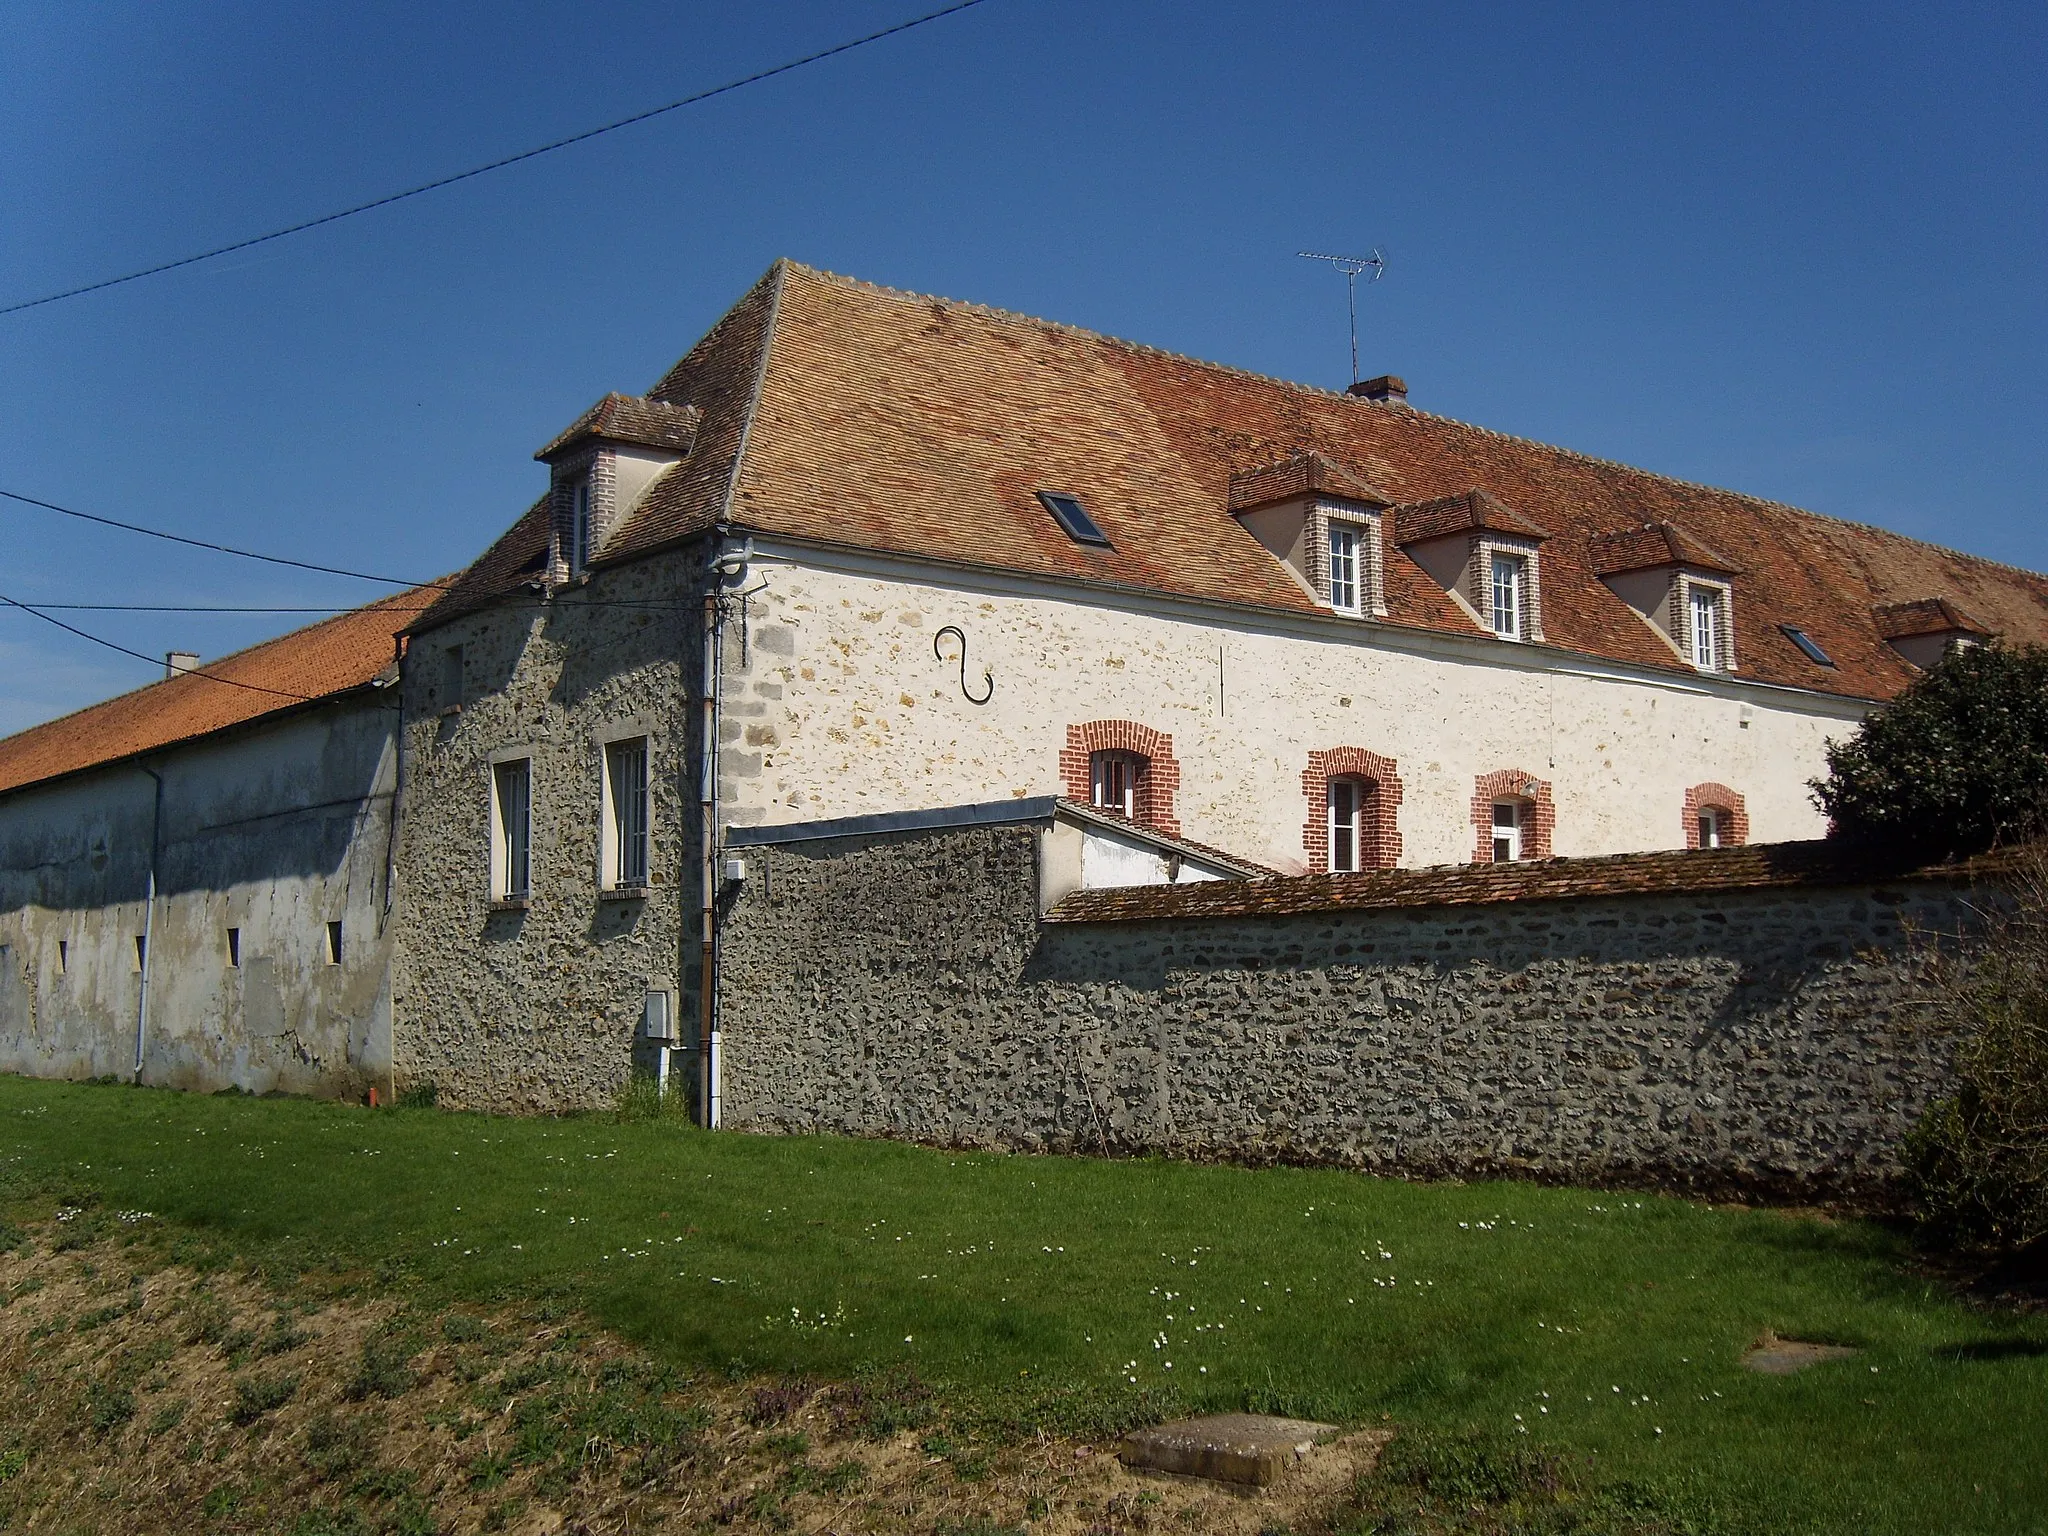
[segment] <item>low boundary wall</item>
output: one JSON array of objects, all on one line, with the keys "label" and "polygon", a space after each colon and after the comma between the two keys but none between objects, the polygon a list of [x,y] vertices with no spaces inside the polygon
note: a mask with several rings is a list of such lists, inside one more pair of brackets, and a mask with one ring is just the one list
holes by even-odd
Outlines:
[{"label": "low boundary wall", "polygon": [[1502,1173],[1873,1202],[1889,1196],[1900,1137],[1944,1084],[1944,1051],[1919,1029],[1930,947],[1975,928],[1981,867],[1884,878],[1820,844],[1074,894],[1040,917],[1032,833],[991,826],[757,847],[725,918],[722,975],[724,1122],[733,1128],[891,1135],[929,1142],[1323,1163],[1430,1174]]}]

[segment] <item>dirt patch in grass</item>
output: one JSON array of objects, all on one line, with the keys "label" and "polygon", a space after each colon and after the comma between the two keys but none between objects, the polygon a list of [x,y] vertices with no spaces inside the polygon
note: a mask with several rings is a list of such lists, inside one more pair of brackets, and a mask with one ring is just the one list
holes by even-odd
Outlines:
[{"label": "dirt patch in grass", "polygon": [[150,1529],[291,1536],[424,1536],[437,1532],[762,1531],[1006,1536],[1024,1529],[1074,1536],[1153,1531],[1255,1532],[1328,1528],[1388,1435],[1357,1432],[1324,1449],[1274,1491],[1255,1496],[1204,1483],[1129,1473],[1108,1443],[990,1437],[949,1423],[909,1375],[841,1382],[747,1379],[675,1370],[548,1306],[430,1310],[333,1283],[282,1288],[245,1274],[205,1273],[176,1263],[138,1230],[73,1221],[21,1235],[0,1265],[0,1525],[95,1533]]}]

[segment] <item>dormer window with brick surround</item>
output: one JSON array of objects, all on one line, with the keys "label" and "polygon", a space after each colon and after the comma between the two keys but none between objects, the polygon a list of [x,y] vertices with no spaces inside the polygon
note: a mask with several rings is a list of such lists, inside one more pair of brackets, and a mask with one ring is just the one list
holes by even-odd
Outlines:
[{"label": "dormer window with brick surround", "polygon": [[1359,478],[1318,454],[1305,454],[1231,477],[1229,507],[1242,526],[1279,560],[1312,600],[1338,614],[1361,618],[1385,617],[1382,528],[1384,500]]},{"label": "dormer window with brick surround", "polygon": [[1682,659],[1703,673],[1736,671],[1733,581],[1740,572],[1735,564],[1674,523],[1655,523],[1595,536],[1588,542],[1592,566],[1609,590],[1622,600]]},{"label": "dormer window with brick surround", "polygon": [[552,581],[577,580],[604,549],[607,539],[640,507],[665,473],[686,457],[693,446],[701,414],[696,408],[664,401],[608,394],[535,456],[550,466],[552,483],[549,563]]},{"label": "dormer window with brick surround", "polygon": [[1388,509],[1394,538],[1404,551],[1480,629],[1502,640],[1539,643],[1543,638],[1540,551],[1548,532],[1485,491],[1477,489]]}]

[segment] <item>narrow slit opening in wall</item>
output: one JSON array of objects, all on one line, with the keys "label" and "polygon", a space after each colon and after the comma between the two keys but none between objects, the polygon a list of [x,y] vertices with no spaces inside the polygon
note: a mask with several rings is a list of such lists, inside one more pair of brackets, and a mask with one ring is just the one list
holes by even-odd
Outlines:
[{"label": "narrow slit opening in wall", "polygon": [[240,967],[240,931],[238,927],[229,927],[226,931],[228,965],[232,968]]},{"label": "narrow slit opening in wall", "polygon": [[68,941],[60,940],[58,944],[58,973],[62,975],[68,973]]},{"label": "narrow slit opening in wall", "polygon": [[136,966],[137,971],[145,970],[147,961],[147,938],[143,935],[136,935],[134,939]]},{"label": "narrow slit opening in wall", "polygon": [[327,934],[328,962],[334,965],[342,964],[343,944],[342,923],[338,920],[328,922],[326,926]]}]

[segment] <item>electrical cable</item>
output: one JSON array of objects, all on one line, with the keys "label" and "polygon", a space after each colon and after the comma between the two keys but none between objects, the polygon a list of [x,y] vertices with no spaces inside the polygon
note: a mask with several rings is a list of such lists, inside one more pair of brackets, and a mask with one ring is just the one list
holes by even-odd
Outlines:
[{"label": "electrical cable", "polygon": [[371,581],[400,587],[445,590],[447,583],[415,581],[275,556],[201,540],[77,510],[23,494],[0,489],[0,497],[52,511],[72,518],[201,549],[298,569]]},{"label": "electrical cable", "polygon": [[[133,650],[80,629],[27,604],[0,593],[0,604],[25,612],[73,635],[95,644],[147,663],[153,667],[161,665],[160,659]],[[316,696],[252,684],[195,669],[179,673],[178,676],[193,676],[251,691],[307,702],[315,702]]]},{"label": "electrical cable", "polygon": [[871,44],[982,4],[985,0],[957,0],[953,4],[869,34],[583,132],[404,190],[283,228],[136,271],[0,307],[1,317],[156,275],[283,238],[434,191],[622,129]]}]

